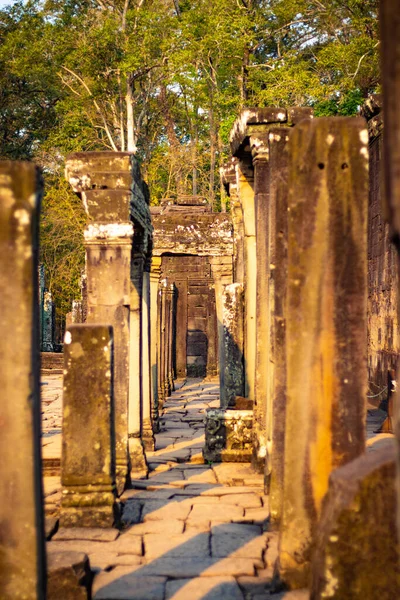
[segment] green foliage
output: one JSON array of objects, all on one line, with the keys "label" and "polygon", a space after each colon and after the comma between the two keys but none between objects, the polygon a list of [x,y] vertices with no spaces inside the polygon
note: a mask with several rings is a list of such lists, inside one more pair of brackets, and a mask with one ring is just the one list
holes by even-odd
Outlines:
[{"label": "green foliage", "polygon": [[205,195],[214,206],[220,205],[219,168],[229,156],[229,133],[239,110],[245,106],[275,106],[312,105],[316,115],[354,115],[368,94],[377,90],[379,83],[377,0],[333,0],[323,3],[318,0],[121,0],[28,0],[0,10],[0,158],[34,159],[45,168],[47,191],[43,209],[42,254],[49,277],[49,285],[63,314],[69,309],[70,298],[78,293],[77,283],[82,262],[81,234],[84,218],[79,200],[74,197],[60,174],[66,154],[76,151],[134,148],[150,187],[152,203],[183,193]]}]

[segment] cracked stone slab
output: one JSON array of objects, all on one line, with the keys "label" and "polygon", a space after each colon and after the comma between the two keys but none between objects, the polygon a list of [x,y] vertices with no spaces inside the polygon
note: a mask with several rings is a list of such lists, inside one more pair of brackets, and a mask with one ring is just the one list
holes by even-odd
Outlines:
[{"label": "cracked stone slab", "polygon": [[[130,535],[137,535],[142,536],[146,534],[160,533],[160,522],[157,520],[152,521],[150,520],[143,523],[140,523],[131,527],[126,533]],[[164,536],[177,535],[183,533],[184,527],[184,521],[175,519],[171,519],[162,523],[162,532]]]},{"label": "cracked stone slab", "polygon": [[156,520],[167,520],[171,519],[186,520],[190,511],[190,506],[186,505],[181,502],[170,502],[166,503],[161,501],[145,501],[143,506],[142,519],[143,521]]},{"label": "cracked stone slab", "polygon": [[53,541],[80,540],[107,542],[115,541],[119,535],[119,530],[110,528],[108,529],[96,528],[72,527],[70,528],[60,528],[57,533],[53,537]]},{"label": "cracked stone slab", "polygon": [[189,580],[185,579],[180,579],[167,582],[166,591],[166,600],[202,600],[206,598],[217,600],[244,600],[243,595],[236,581],[233,577],[201,577]]},{"label": "cracked stone slab", "polygon": [[216,505],[199,505],[195,504],[192,509],[189,516],[188,521],[190,523],[198,522],[199,523],[215,520],[223,521],[227,522],[240,520],[244,513],[243,509],[237,506],[225,506],[220,504]]},{"label": "cracked stone slab", "polygon": [[268,536],[265,534],[253,536],[255,534],[248,531],[243,531],[240,533],[219,533],[218,528],[212,528],[217,530],[211,537],[211,552],[213,557],[226,557],[251,558],[262,560],[264,552],[267,546]]},{"label": "cracked stone slab", "polygon": [[166,536],[164,532],[156,534],[148,534],[144,535],[144,547],[146,560],[157,558],[165,555],[169,558],[182,557],[194,557],[201,558],[210,556],[209,534],[202,532],[195,532],[191,531],[180,535],[172,535]]},{"label": "cracked stone slab", "polygon": [[93,600],[164,600],[167,577],[153,576],[149,576],[143,577],[138,575],[128,567],[117,567],[110,572],[102,572],[95,577],[93,584]]}]

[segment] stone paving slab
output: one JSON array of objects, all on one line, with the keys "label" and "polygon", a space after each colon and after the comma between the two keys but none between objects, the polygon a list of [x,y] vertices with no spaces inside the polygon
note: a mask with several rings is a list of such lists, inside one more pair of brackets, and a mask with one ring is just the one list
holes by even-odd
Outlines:
[{"label": "stone paving slab", "polygon": [[[149,478],[132,481],[132,487],[121,496],[123,532],[119,534],[113,530],[105,530],[104,537],[98,539],[96,532],[60,533],[58,540],[49,543],[55,548],[73,551],[78,549],[88,554],[92,569],[96,574],[93,591],[93,599],[106,600],[166,599],[170,598],[220,600],[225,598],[252,600],[260,592],[269,597],[267,585],[271,577],[271,561],[276,559],[276,540],[264,530],[269,515],[268,500],[264,495],[262,475],[255,474],[248,464],[234,465],[227,463],[216,465],[205,464],[201,453],[204,442],[204,409],[217,398],[218,386],[214,383],[203,384],[197,380],[189,380],[166,401],[162,418],[164,431],[156,435],[156,451],[147,453],[150,469]],[[59,478],[49,478],[46,485],[48,507],[55,511],[61,495]],[[193,429],[193,423],[202,429]]]},{"label": "stone paving slab", "polygon": [[220,600],[243,600],[244,597],[236,581],[233,577],[205,577],[203,578],[195,578],[190,580],[184,579],[171,581],[167,582],[166,589],[166,600],[201,600],[205,598],[209,599],[214,598]]}]

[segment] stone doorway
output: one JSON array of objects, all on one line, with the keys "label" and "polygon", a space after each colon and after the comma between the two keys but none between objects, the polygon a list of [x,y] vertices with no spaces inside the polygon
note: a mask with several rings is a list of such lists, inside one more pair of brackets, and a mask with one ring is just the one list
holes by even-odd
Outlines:
[{"label": "stone doorway", "polygon": [[176,298],[176,317],[174,327],[173,362],[176,377],[203,377],[217,374],[218,352],[217,323],[214,290],[209,257],[181,254],[167,254],[162,256],[162,263],[161,268],[162,278],[167,278],[170,283],[174,282],[177,291]]}]

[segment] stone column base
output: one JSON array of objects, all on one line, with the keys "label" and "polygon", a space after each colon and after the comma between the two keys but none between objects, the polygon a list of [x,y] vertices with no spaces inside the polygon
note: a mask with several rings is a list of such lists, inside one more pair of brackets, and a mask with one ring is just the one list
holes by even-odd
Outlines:
[{"label": "stone column base", "polygon": [[142,432],[142,441],[145,451],[155,451],[155,440],[153,431],[153,427],[150,419],[148,419],[143,421]]},{"label": "stone column base", "polygon": [[120,523],[120,512],[113,493],[109,491],[90,491],[86,486],[82,486],[82,489],[76,489],[69,490],[64,487],[61,507],[60,520],[60,527],[97,527],[101,528],[118,527]]},{"label": "stone column base", "polygon": [[203,450],[203,454],[205,461],[212,462],[250,462],[252,454],[252,439],[253,411],[247,410],[213,409],[207,409],[206,415],[205,436],[205,446]]},{"label": "stone column base", "polygon": [[129,437],[129,453],[131,468],[130,473],[131,479],[147,478],[148,473],[148,467],[145,454],[143,445],[141,439],[136,437]]}]

